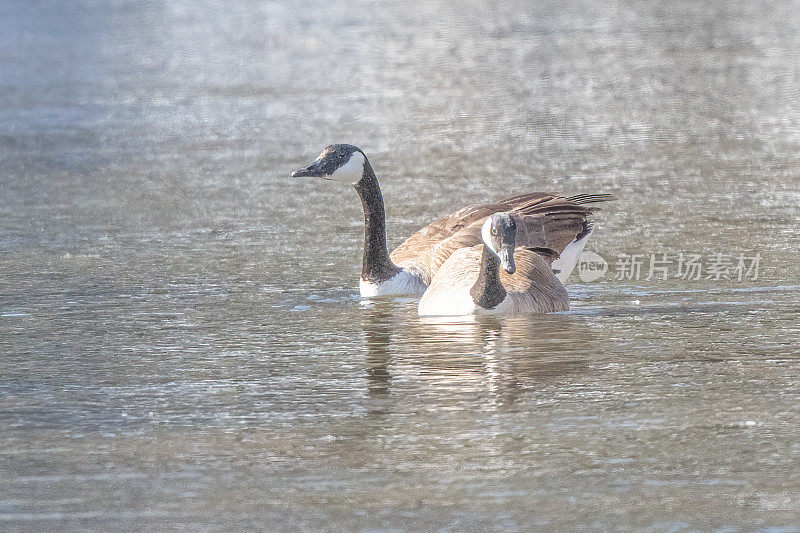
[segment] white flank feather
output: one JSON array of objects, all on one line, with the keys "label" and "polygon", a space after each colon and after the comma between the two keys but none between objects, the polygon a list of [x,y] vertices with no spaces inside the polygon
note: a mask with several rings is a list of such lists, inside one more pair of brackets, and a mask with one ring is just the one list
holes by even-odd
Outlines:
[{"label": "white flank feather", "polygon": [[426,286],[418,277],[402,268],[394,277],[382,282],[373,282],[361,279],[359,283],[360,295],[363,298],[369,298],[387,295],[420,294],[425,291]]},{"label": "white flank feather", "polygon": [[579,240],[574,240],[568,244],[558,259],[552,263],[552,269],[561,271],[555,275],[562,284],[566,284],[568,278],[578,262],[581,254],[592,231],[591,230]]}]

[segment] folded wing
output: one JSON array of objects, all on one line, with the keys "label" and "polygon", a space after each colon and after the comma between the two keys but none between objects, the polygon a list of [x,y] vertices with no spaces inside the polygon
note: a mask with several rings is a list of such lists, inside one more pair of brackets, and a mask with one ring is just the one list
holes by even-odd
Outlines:
[{"label": "folded wing", "polygon": [[550,248],[560,253],[572,242],[587,234],[592,228],[587,216],[593,211],[588,205],[613,199],[610,195],[593,195],[585,194],[568,197],[562,197],[547,193],[538,192],[520,195],[493,203],[468,206],[456,212],[438,219],[411,236],[391,253],[391,259],[395,264],[419,273],[426,284],[430,284],[432,277],[453,252],[462,248],[474,246],[482,242],[480,234],[482,224],[486,217],[496,212],[510,212],[517,222],[517,246]]}]

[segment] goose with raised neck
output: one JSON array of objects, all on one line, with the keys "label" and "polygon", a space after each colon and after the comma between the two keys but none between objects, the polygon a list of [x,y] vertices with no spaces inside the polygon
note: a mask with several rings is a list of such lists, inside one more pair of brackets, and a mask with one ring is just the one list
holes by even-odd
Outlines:
[{"label": "goose with raised neck", "polygon": [[309,166],[292,173],[292,177],[313,176],[352,184],[360,197],[364,215],[364,243],[361,278],[359,285],[361,297],[372,297],[393,294],[415,294],[424,292],[426,285],[421,276],[410,267],[397,266],[389,256],[386,240],[386,226],[384,201],[376,175],[365,154],[356,146],[344,144],[328,146]]}]

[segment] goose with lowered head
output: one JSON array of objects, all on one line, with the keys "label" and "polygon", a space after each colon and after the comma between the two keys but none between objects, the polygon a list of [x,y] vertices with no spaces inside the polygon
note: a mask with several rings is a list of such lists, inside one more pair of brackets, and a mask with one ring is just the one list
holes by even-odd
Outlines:
[{"label": "goose with lowered head", "polygon": [[543,313],[569,310],[569,301],[566,289],[553,272],[552,263],[559,255],[553,250],[541,247],[532,248],[516,247],[517,223],[509,213],[495,213],[486,220],[482,227],[482,244],[474,247],[460,249],[451,254],[434,276],[431,283],[419,302],[418,311],[421,316],[457,316],[481,313],[498,314]]},{"label": "goose with lowered head", "polygon": [[480,244],[482,224],[491,213],[502,211],[513,213],[518,224],[517,241],[524,246],[552,248],[562,257],[552,264],[562,281],[566,279],[574,267],[592,229],[587,217],[593,210],[586,205],[611,199],[610,195],[580,195],[565,197],[539,192],[524,194],[489,203],[467,206],[458,211],[440,218],[412,235],[390,254],[387,249],[385,212],[383,199],[377,178],[369,161],[361,149],[350,144],[335,144],[325,148],[310,165],[292,173],[292,177],[310,176],[353,184],[361,200],[365,219],[364,247],[360,285],[360,295],[364,298],[386,295],[422,294],[439,268],[455,250]]}]

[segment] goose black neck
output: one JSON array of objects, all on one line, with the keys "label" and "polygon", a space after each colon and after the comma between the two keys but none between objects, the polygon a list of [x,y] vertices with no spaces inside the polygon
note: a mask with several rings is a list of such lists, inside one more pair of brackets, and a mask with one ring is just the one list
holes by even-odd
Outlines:
[{"label": "goose black neck", "polygon": [[387,280],[394,276],[400,269],[392,263],[387,250],[384,203],[377,179],[369,162],[365,160],[363,175],[361,180],[354,185],[361,199],[365,218],[364,251],[361,276],[364,281],[379,282]]},{"label": "goose black neck", "polygon": [[492,309],[505,299],[507,293],[500,280],[499,274],[500,264],[499,258],[484,245],[483,250],[478,278],[470,291],[473,301],[479,306],[486,309]]}]

